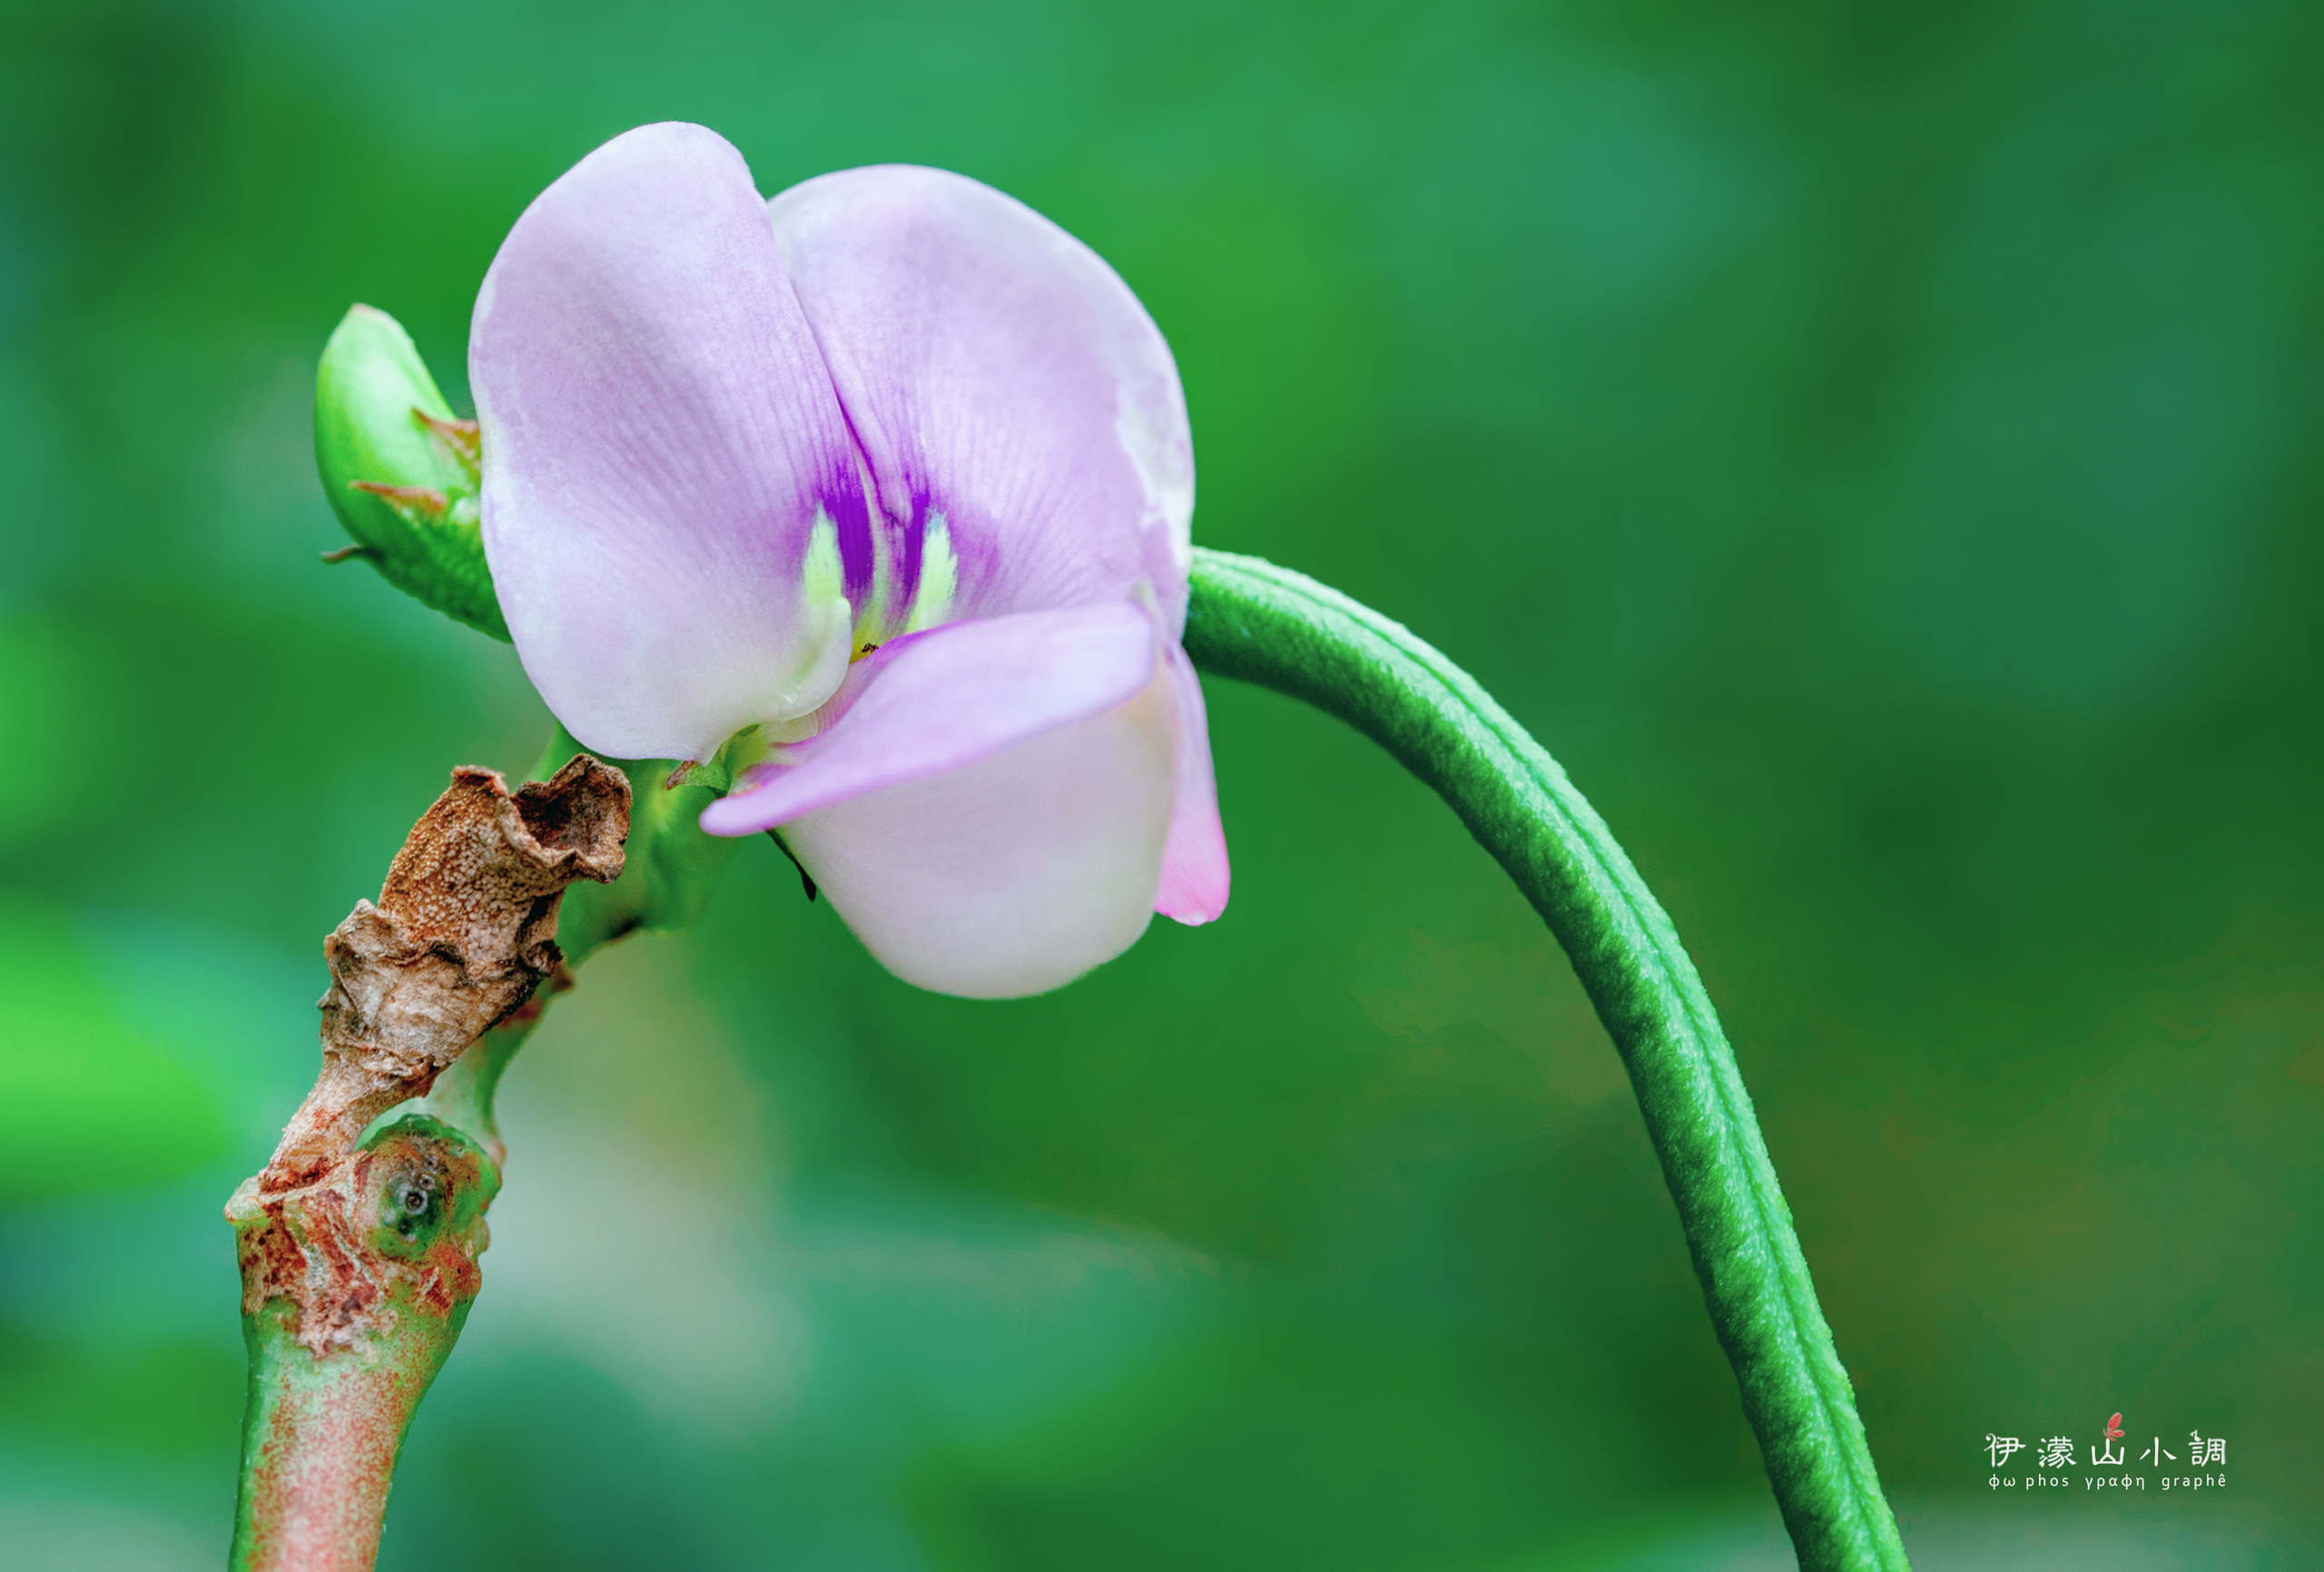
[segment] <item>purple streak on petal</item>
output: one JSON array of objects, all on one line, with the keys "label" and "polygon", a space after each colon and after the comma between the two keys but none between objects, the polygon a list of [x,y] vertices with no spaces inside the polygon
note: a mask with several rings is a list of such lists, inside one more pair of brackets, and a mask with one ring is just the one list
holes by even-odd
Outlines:
[{"label": "purple streak on petal", "polygon": [[894,641],[862,664],[878,663],[852,707],[829,731],[789,751],[799,761],[762,765],[741,791],[713,803],[700,820],[704,830],[721,835],[748,835],[881,789],[963,767],[1014,742],[1117,707],[1148,685],[1157,669],[1157,636],[1152,615],[1135,604],[1119,603],[962,622]]},{"label": "purple streak on petal", "polygon": [[1218,807],[1204,700],[1198,679],[1182,647],[1171,643],[1164,652],[1177,716],[1176,791],[1155,905],[1160,914],[1189,926],[1207,923],[1224,913],[1230,889],[1230,868]]},{"label": "purple streak on petal", "polygon": [[1016,997],[1056,987],[1128,948],[1148,924],[1171,809],[1175,722],[1170,676],[1157,669],[1130,700],[1065,725],[1050,727],[953,770],[895,784],[804,815],[784,825],[785,842],[869,950],[899,977],[926,988],[978,997]]},{"label": "purple streak on petal", "polygon": [[907,527],[901,530],[896,537],[899,549],[897,557],[900,605],[907,604],[919,589],[925,555],[926,525],[930,507],[928,496],[922,493],[912,496]]},{"label": "purple streak on petal", "polygon": [[800,701],[799,683],[814,664],[802,605],[801,566],[819,506],[870,571],[859,460],[814,341],[780,264],[765,209],[739,153],[707,129],[672,123],[634,130],[591,153],[528,207],[502,246],[478,294],[469,362],[484,436],[483,534],[497,588],[525,666],[551,708],[586,745],[620,757],[703,758],[734,731]]},{"label": "purple streak on petal", "polygon": [[824,499],[827,515],[833,520],[845,593],[851,603],[860,607],[874,581],[875,570],[872,516],[876,509],[872,499],[866,496],[859,475],[851,477],[842,492]]},{"label": "purple streak on petal", "polygon": [[782,255],[872,469],[884,510],[898,518],[929,505],[945,515],[960,568],[956,614],[986,615],[1120,599],[1149,579],[1172,635],[1183,625],[1193,480],[1190,438],[1177,371],[1161,336],[1128,289],[1091,251],[1015,200],[959,175],[911,166],[881,166],[823,175],[782,193],[770,203]]}]

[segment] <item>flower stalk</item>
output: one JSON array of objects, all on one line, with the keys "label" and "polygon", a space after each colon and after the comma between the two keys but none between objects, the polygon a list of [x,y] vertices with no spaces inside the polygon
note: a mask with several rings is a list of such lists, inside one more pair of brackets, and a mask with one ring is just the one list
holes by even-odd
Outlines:
[{"label": "flower stalk", "polygon": [[1668,918],[1602,820],[1549,754],[1466,672],[1399,624],[1304,575],[1253,557],[1196,548],[1185,647],[1201,671],[1257,683],[1306,702],[1355,726],[1440,793],[1540,912],[1571,960],[1627,1069],[1680,1219],[1716,1331],[1732,1366],[1787,1527],[1806,1572],[1893,1572],[1907,1561],[1747,1090],[1703,985]]}]

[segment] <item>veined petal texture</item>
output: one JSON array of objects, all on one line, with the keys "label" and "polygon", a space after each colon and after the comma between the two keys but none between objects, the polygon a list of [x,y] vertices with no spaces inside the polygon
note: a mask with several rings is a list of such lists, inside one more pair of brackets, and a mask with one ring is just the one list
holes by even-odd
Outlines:
[{"label": "veined petal texture", "polygon": [[816,345],[779,260],[767,211],[738,152],[713,132],[675,123],[641,127],[596,150],[534,201],[504,241],[478,295],[470,340],[470,372],[483,437],[483,538],[501,604],[526,669],[549,706],[585,745],[616,757],[704,758],[741,727],[812,712],[845,674],[853,620],[843,597],[841,547],[867,533],[861,465]]},{"label": "veined petal texture", "polygon": [[[1178,375],[1161,335],[1127,285],[1089,249],[1019,201],[958,174],[911,166],[878,166],[819,176],[781,193],[770,202],[780,252],[875,479],[879,504],[909,555],[928,516],[943,517],[958,574],[951,614],[982,616],[1121,599],[1148,583],[1174,639],[1183,625],[1193,491],[1192,447]],[[901,583],[913,583],[917,563],[900,561]]]}]

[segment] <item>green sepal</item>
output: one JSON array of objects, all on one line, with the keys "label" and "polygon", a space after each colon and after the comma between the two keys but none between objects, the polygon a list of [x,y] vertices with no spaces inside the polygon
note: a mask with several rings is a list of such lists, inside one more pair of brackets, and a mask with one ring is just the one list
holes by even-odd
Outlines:
[{"label": "green sepal", "polygon": [[480,483],[474,426],[455,417],[407,333],[390,315],[359,303],[352,307],[326,344],[318,372],[315,413],[316,458],[327,497],[356,546],[344,555],[368,560],[389,583],[438,611],[504,642],[510,639],[487,566],[480,537]]}]

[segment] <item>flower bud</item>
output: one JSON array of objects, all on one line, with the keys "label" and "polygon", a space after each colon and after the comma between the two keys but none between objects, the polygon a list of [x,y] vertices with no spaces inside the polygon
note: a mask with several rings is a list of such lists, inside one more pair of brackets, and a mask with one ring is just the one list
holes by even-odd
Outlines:
[{"label": "flower bud", "polygon": [[326,345],[318,373],[314,429],[319,469],[333,509],[356,545],[326,555],[326,561],[369,560],[390,584],[438,611],[503,641],[509,639],[483,553],[479,526],[480,459],[477,423],[456,418],[404,329],[388,314],[359,303],[352,307]]}]

